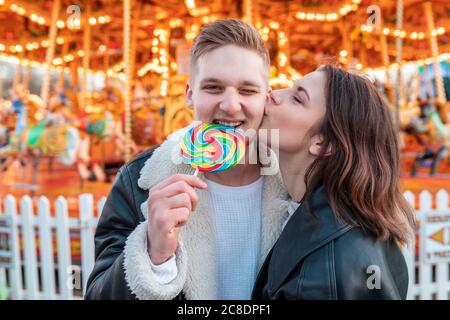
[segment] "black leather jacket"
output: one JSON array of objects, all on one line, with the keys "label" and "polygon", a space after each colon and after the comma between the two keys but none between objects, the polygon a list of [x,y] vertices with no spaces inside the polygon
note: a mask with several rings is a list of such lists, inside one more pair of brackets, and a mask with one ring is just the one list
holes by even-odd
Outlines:
[{"label": "black leather jacket", "polygon": [[95,235],[96,260],[94,268],[88,279],[85,299],[136,299],[129,289],[126,282],[124,269],[123,267],[125,242],[130,234],[144,218],[138,206],[148,198],[148,191],[138,187],[137,182],[142,168],[145,162],[152,154],[154,149],[152,149],[141,154],[121,168],[117,175],[112,188],[108,196],[103,210],[98,223]]},{"label": "black leather jacket", "polygon": [[315,190],[310,199],[310,206],[316,217],[307,212],[302,204],[291,217],[277,242],[267,257],[257,278],[253,292],[254,299],[391,299],[406,299],[408,285],[408,272],[405,260],[397,244],[392,241],[377,241],[372,237],[364,234],[360,228],[355,228],[345,224],[338,223],[328,203],[323,185]]}]

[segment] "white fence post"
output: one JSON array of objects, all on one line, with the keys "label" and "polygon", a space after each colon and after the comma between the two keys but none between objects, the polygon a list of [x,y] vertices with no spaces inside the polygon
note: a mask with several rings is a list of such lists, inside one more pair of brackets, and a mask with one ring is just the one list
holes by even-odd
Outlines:
[{"label": "white fence post", "polygon": [[[436,265],[436,281],[438,285],[437,288],[437,300],[447,300],[449,295],[448,296],[448,291],[449,263],[447,262],[441,262]],[[443,190],[439,190],[436,196],[437,210],[440,210],[444,212],[449,210],[448,200],[449,201],[448,193]]]},{"label": "white fence post", "polygon": [[[409,244],[404,248],[403,253],[404,254],[408,269],[408,273],[409,281],[408,287],[407,300],[412,300],[414,295],[415,283],[415,269],[416,265],[415,258],[415,233],[413,233],[412,238]],[[415,207],[415,199],[414,195],[411,191],[407,191],[403,194],[405,198],[409,204],[414,210]]]},{"label": "white fence post", "polygon": [[36,255],[36,246],[34,226],[34,218],[33,214],[32,201],[29,196],[24,196],[21,200],[22,235],[24,244],[24,253],[25,261],[24,265],[25,269],[26,289],[26,298],[30,300],[39,299],[38,284],[37,262]]},{"label": "white fence post", "polygon": [[73,284],[69,275],[71,264],[71,257],[70,236],[69,227],[68,208],[66,199],[60,195],[56,201],[55,207],[56,209],[56,225],[57,237],[58,269],[59,283],[60,299],[73,299]]},{"label": "white fence post", "polygon": [[10,219],[11,227],[11,238],[12,264],[12,268],[9,269],[8,272],[10,284],[10,299],[23,299],[22,274],[22,268],[20,251],[19,240],[18,220],[17,213],[17,206],[15,197],[11,195],[7,195],[4,202],[5,216]]},{"label": "white fence post", "polygon": [[43,293],[42,299],[50,300],[54,299],[55,291],[54,266],[53,255],[52,232],[50,216],[50,207],[48,199],[45,197],[41,196],[39,200],[38,207],[39,213],[38,217],[39,231],[39,240],[41,276]]},{"label": "white fence post", "polygon": [[432,269],[432,265],[425,263],[425,252],[426,236],[424,225],[426,218],[426,214],[432,210],[432,197],[429,191],[422,191],[419,196],[420,202],[419,212],[420,212],[419,218],[420,222],[420,239],[419,262],[419,277],[420,299],[423,300],[429,300],[432,298],[431,291]]},{"label": "white fence post", "polygon": [[82,274],[82,279],[83,297],[86,292],[86,287],[88,278],[91,272],[94,265],[95,258],[94,249],[94,232],[91,226],[91,222],[93,218],[93,194],[83,194],[79,196],[80,216],[80,234],[81,242]]}]

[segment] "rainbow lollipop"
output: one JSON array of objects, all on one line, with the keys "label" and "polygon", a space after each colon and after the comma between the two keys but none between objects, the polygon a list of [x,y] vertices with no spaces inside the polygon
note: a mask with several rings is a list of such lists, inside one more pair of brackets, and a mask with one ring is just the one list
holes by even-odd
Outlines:
[{"label": "rainbow lollipop", "polygon": [[202,123],[189,129],[184,136],[181,142],[181,153],[184,163],[189,164],[196,169],[194,176],[200,171],[203,172],[220,172],[232,168],[241,160],[245,153],[245,138],[244,134],[241,130],[222,125],[214,124],[208,124]]}]

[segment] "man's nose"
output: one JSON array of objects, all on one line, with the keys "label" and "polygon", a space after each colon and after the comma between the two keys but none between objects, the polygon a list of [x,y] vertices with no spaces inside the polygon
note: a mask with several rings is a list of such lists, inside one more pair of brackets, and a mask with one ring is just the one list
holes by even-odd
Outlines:
[{"label": "man's nose", "polygon": [[220,104],[220,109],[224,111],[229,114],[233,114],[237,113],[241,111],[241,105],[238,93],[234,90],[230,89],[225,91],[224,97],[221,103]]}]

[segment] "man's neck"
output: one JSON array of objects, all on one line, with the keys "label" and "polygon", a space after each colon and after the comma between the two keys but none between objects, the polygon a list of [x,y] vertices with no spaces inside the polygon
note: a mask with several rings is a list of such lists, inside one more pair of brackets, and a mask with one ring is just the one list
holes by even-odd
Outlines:
[{"label": "man's neck", "polygon": [[257,164],[237,164],[234,168],[220,172],[216,173],[205,173],[205,177],[209,180],[218,183],[222,185],[231,186],[241,186],[250,184],[256,181],[260,176],[260,166]]}]

